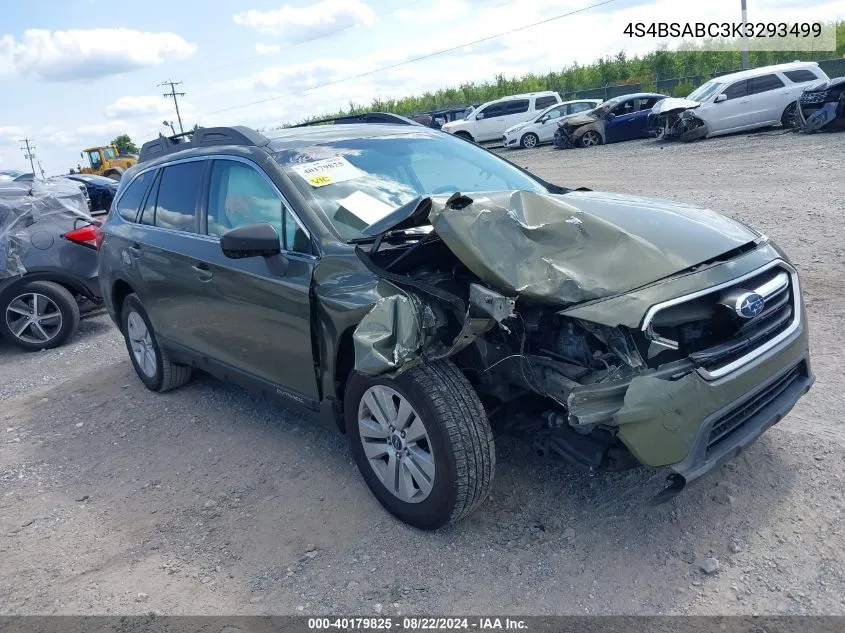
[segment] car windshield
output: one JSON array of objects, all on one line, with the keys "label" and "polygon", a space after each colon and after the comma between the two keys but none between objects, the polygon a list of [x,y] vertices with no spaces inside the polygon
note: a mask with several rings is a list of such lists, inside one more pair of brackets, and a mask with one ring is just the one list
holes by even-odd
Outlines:
[{"label": "car windshield", "polygon": [[688,95],[687,99],[697,101],[703,101],[711,96],[723,86],[723,84],[719,82],[707,82]]},{"label": "car windshield", "polygon": [[362,230],[413,199],[426,195],[511,190],[524,190],[545,193],[546,189],[538,182],[515,167],[471,143],[448,135],[406,134],[335,140],[292,148],[280,149],[276,154],[277,159],[306,197],[312,197],[338,234],[347,240],[359,237]]}]

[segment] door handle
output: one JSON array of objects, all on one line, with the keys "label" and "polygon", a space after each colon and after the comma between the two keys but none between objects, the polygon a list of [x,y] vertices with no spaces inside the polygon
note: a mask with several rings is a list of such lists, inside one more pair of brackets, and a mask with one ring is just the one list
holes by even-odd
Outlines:
[{"label": "door handle", "polygon": [[142,250],[140,248],[137,244],[133,244],[127,248],[127,250],[133,258],[140,258],[142,254]]},{"label": "door handle", "polygon": [[196,277],[199,281],[204,282],[210,281],[213,277],[213,274],[206,263],[199,263],[192,266],[192,270],[193,270]]}]

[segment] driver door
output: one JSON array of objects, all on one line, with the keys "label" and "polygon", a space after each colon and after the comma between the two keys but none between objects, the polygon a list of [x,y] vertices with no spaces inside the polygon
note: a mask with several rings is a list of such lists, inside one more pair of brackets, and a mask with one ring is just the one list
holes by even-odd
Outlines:
[{"label": "driver door", "polygon": [[[205,348],[212,362],[233,380],[237,370],[269,386],[277,394],[313,407],[317,404],[318,393],[311,334],[310,284],[316,259],[312,254],[309,234],[268,176],[257,166],[245,160],[218,159],[213,161],[209,173],[203,218],[204,247],[194,266],[200,284],[204,286],[202,309],[204,324],[201,334]],[[241,259],[227,259],[220,247],[220,236],[234,228],[267,221],[277,229],[287,268],[280,267],[281,258],[252,257]]]},{"label": "driver door", "polygon": [[564,105],[554,108],[543,115],[542,123],[538,122],[536,128],[540,142],[551,142],[557,129],[560,117],[568,114],[567,110],[569,106]]},{"label": "driver door", "polygon": [[633,139],[636,131],[636,127],[637,105],[638,99],[632,98],[623,101],[612,108],[609,113],[615,116],[608,117],[606,125],[606,136],[605,143],[611,143]]},{"label": "driver door", "polygon": [[475,137],[477,141],[484,141],[498,139],[506,128],[505,125],[506,103],[494,103],[475,114],[476,118],[476,132]]}]

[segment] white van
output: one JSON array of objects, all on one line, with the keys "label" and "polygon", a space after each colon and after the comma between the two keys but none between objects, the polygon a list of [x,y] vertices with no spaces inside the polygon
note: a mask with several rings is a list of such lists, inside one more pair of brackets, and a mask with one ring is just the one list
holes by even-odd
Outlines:
[{"label": "white van", "polygon": [[780,123],[786,127],[794,127],[797,114],[797,102],[803,91],[810,83],[829,79],[816,62],[794,62],[785,64],[766,66],[718,77],[704,84],[691,93],[686,99],[692,102],[688,107],[694,107],[695,115],[706,123],[709,137],[768,126]]},{"label": "white van", "polygon": [[561,96],[556,92],[545,91],[539,92],[508,96],[481,105],[464,119],[447,123],[442,126],[442,130],[475,142],[495,140],[501,139],[505,131],[512,126],[525,121],[537,115],[551,106],[561,102]]}]

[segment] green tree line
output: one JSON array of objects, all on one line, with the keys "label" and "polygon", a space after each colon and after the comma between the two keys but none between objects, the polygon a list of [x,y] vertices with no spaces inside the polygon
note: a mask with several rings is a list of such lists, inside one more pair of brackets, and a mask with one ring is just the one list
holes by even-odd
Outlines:
[{"label": "green tree line", "polygon": [[[679,79],[668,91],[675,96],[685,96],[700,83],[719,73],[741,69],[741,53],[737,50],[705,50],[705,46],[688,44],[679,50],[669,50],[664,47],[640,56],[629,57],[623,52],[599,59],[592,64],[582,65],[575,63],[545,74],[530,73],[519,77],[496,76],[492,81],[463,83],[457,86],[400,98],[375,99],[368,105],[350,103],[349,108],[328,116],[339,116],[374,111],[390,112],[407,116],[422,112],[487,102],[507,95],[545,90],[557,91],[563,96],[610,85],[639,84],[643,91],[655,90],[659,80]],[[845,57],[845,21],[836,21],[837,47],[836,52],[749,51],[749,65],[755,67],[798,60],[813,61]],[[299,123],[325,117],[308,117]]]}]

